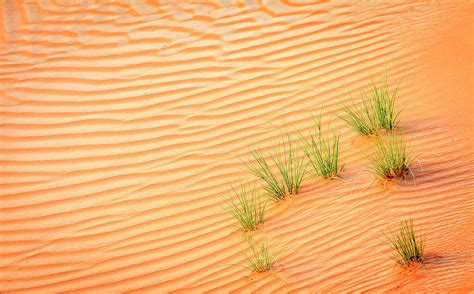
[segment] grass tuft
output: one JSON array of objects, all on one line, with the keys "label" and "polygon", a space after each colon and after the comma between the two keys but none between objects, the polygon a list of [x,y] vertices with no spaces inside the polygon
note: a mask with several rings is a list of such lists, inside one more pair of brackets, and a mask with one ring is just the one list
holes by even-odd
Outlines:
[{"label": "grass tuft", "polygon": [[378,137],[375,142],[375,152],[367,156],[371,164],[371,168],[374,173],[382,178],[390,180],[397,177],[406,178],[411,172],[410,167],[416,157],[409,151],[409,146],[405,143],[405,139],[401,134],[393,133],[392,132],[383,137]]},{"label": "grass tuft", "polygon": [[361,91],[362,106],[360,107],[355,104],[349,105],[345,104],[342,109],[344,114],[338,116],[345,121],[357,132],[364,135],[369,135],[374,134],[378,131],[384,129],[390,131],[397,128],[399,112],[395,112],[395,102],[400,83],[392,90],[389,89],[387,75],[385,74],[381,82],[377,84],[373,79],[366,90]]},{"label": "grass tuft", "polygon": [[404,266],[409,266],[413,264],[419,263],[423,263],[424,251],[424,241],[423,237],[418,233],[418,237],[414,229],[413,225],[413,221],[411,219],[400,222],[400,231],[397,233],[392,233],[388,238],[391,247],[396,251],[393,258],[399,265]]},{"label": "grass tuft", "polygon": [[[301,188],[303,179],[308,166],[303,155],[298,157],[295,152],[289,135],[287,135],[287,140],[282,142],[280,146],[281,155],[277,155],[273,153],[269,153],[267,159],[260,149],[251,151],[252,156],[255,160],[255,164],[245,164],[252,174],[262,180],[266,183],[265,189],[267,193],[267,196],[276,201],[283,199],[288,195],[293,194],[293,195],[298,194]],[[271,167],[270,165],[274,165],[276,169]]]},{"label": "grass tuft", "polygon": [[304,139],[305,143],[304,152],[314,170],[317,175],[320,175],[325,178],[336,178],[342,170],[343,168],[340,162],[339,153],[339,133],[335,131],[332,132],[332,141],[329,137],[322,134],[321,123],[321,116],[317,119],[314,119],[316,134],[312,135],[308,139]]},{"label": "grass tuft", "polygon": [[268,201],[262,201],[259,196],[255,188],[249,189],[242,185],[239,190],[232,186],[230,191],[233,197],[227,199],[223,208],[237,219],[243,231],[252,231],[257,229],[257,225],[265,223],[265,212]]},{"label": "grass tuft", "polygon": [[279,256],[279,253],[274,251],[270,246],[269,241],[262,241],[258,242],[250,236],[247,239],[248,245],[250,249],[250,253],[242,252],[248,263],[245,267],[255,272],[261,272],[270,271],[277,261],[277,257]]}]

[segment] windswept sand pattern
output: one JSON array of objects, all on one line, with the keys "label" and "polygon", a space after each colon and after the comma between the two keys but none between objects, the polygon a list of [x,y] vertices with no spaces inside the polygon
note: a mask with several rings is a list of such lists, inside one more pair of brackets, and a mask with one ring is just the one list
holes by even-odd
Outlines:
[{"label": "windswept sand pattern", "polygon": [[[0,291],[55,292],[69,291],[92,292],[144,291],[149,292],[271,292],[460,290],[474,290],[474,235],[473,68],[473,4],[469,1],[438,3],[375,1],[366,3],[318,1],[96,1],[25,1],[3,0],[0,4],[0,96],[1,100]],[[302,194],[272,206],[268,220],[256,233],[288,246],[276,272],[252,274],[245,268],[229,265],[245,263],[240,253],[246,244],[232,217],[221,209],[222,197],[227,196],[228,183],[253,181],[240,162],[248,159],[251,145],[270,150],[276,147],[283,131],[309,131],[313,123],[309,111],[318,111],[323,106],[323,118],[340,131],[345,168],[342,181],[305,180]],[[371,150],[371,140],[360,137],[334,115],[345,101],[357,101],[357,93],[371,78],[388,70],[393,83],[403,78],[397,104],[403,110],[401,121],[419,158],[414,168],[415,180],[384,185],[374,183],[363,154]],[[387,227],[410,215],[426,236],[427,267],[415,273],[402,273],[394,266],[384,237]]]}]

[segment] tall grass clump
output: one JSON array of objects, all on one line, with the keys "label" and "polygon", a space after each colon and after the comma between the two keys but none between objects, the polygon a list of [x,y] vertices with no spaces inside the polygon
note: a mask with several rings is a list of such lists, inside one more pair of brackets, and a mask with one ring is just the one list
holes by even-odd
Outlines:
[{"label": "tall grass clump", "polygon": [[254,272],[263,272],[271,270],[276,263],[280,252],[276,251],[272,249],[268,241],[257,241],[253,238],[250,235],[247,240],[250,251],[249,253],[241,252],[247,261],[247,265],[245,267],[249,269]]},{"label": "tall grass clump", "polygon": [[406,143],[402,134],[390,132],[385,137],[378,137],[375,141],[375,151],[367,156],[371,164],[372,171],[378,176],[385,179],[391,179],[399,177],[406,178],[411,172],[411,166],[415,159],[415,156],[410,152],[409,147]]},{"label": "tall grass clump", "polygon": [[343,114],[339,116],[345,121],[357,132],[364,135],[370,135],[375,133],[380,130],[384,129],[390,131],[397,128],[399,112],[395,112],[395,102],[399,87],[400,81],[393,90],[389,90],[387,75],[385,74],[381,81],[377,84],[373,79],[366,90],[361,91],[362,106],[357,106],[354,102],[350,105],[346,104],[343,107]]},{"label": "tall grass clump", "polygon": [[293,195],[298,194],[301,188],[303,179],[308,166],[303,156],[297,156],[295,149],[293,147],[292,140],[288,134],[286,142],[284,139],[280,146],[280,154],[270,153],[266,157],[260,149],[251,151],[251,155],[256,162],[252,164],[246,163],[245,164],[252,174],[266,183],[264,188],[271,199],[277,201],[283,199],[288,195],[293,194]]},{"label": "tall grass clump", "polygon": [[332,131],[332,136],[327,136],[322,134],[321,121],[321,116],[317,119],[314,119],[316,134],[311,136],[307,139],[304,140],[305,142],[304,152],[316,175],[320,175],[325,178],[336,178],[342,170],[343,167],[340,162],[339,153],[339,133],[335,131]]},{"label": "tall grass clump", "polygon": [[239,190],[232,185],[230,191],[232,195],[230,198],[226,199],[223,208],[233,216],[235,217],[243,231],[252,231],[257,229],[257,225],[265,223],[265,212],[268,200],[267,199],[263,200],[259,196],[255,187],[249,189],[242,185]]},{"label": "tall grass clump", "polygon": [[417,263],[423,263],[424,251],[424,239],[420,234],[416,234],[414,229],[413,222],[410,218],[409,220],[405,220],[400,223],[400,228],[399,232],[394,232],[389,235],[388,238],[390,245],[395,251],[393,258],[399,265],[404,266],[408,266]]}]

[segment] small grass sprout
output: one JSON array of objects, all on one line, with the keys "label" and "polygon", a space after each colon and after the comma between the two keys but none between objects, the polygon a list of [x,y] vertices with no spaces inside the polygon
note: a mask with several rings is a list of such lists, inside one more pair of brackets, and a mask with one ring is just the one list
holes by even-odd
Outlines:
[{"label": "small grass sprout", "polygon": [[[267,196],[276,201],[283,199],[288,195],[293,194],[293,195],[298,194],[301,188],[303,179],[308,165],[305,161],[304,156],[297,156],[292,144],[292,140],[288,134],[287,136],[287,140],[280,143],[280,154],[269,153],[267,159],[261,150],[261,149],[251,151],[251,154],[255,161],[255,164],[245,164],[252,174],[266,183],[264,187],[267,193]],[[270,165],[277,167],[273,169]]]},{"label": "small grass sprout", "polygon": [[252,237],[250,236],[246,239],[250,250],[250,253],[242,252],[243,255],[247,261],[247,265],[245,267],[254,272],[261,272],[270,271],[274,265],[275,265],[280,254],[281,253],[272,249],[268,240],[261,241],[257,241]]},{"label": "small grass sprout", "polygon": [[409,174],[413,174],[410,168],[416,157],[410,152],[409,147],[406,143],[403,135],[398,133],[391,132],[383,137],[377,137],[375,141],[375,151],[367,156],[370,162],[373,173],[381,178],[389,180],[397,177],[406,178]]},{"label": "small grass sprout", "polygon": [[311,166],[314,170],[315,174],[320,175],[325,178],[337,178],[343,167],[340,162],[339,153],[339,133],[335,131],[332,131],[332,138],[322,134],[321,121],[321,117],[314,120],[316,131],[316,135],[311,135],[308,139],[304,139],[305,143],[304,152]]},{"label": "small grass sprout", "polygon": [[398,124],[398,117],[400,112],[395,112],[395,102],[400,83],[397,84],[395,88],[391,90],[389,89],[387,75],[385,74],[380,83],[376,83],[373,79],[366,90],[361,91],[362,106],[360,107],[354,103],[351,105],[345,104],[342,109],[344,114],[338,116],[345,121],[357,132],[363,135],[369,135],[374,134],[380,130],[384,129],[388,131],[396,129]]},{"label": "small grass sprout", "polygon": [[409,266],[413,264],[422,264],[424,260],[424,241],[423,237],[415,232],[412,219],[408,219],[410,220],[405,220],[400,223],[400,228],[399,232],[394,232],[387,236],[390,245],[395,251],[393,258],[398,264],[405,267]]},{"label": "small grass sprout", "polygon": [[223,209],[230,213],[238,222],[242,231],[252,231],[257,229],[257,225],[265,223],[265,213],[268,199],[263,200],[257,192],[256,187],[250,188],[250,189],[242,185],[238,189],[231,185],[230,193],[233,195],[225,200],[225,204],[223,205]]}]

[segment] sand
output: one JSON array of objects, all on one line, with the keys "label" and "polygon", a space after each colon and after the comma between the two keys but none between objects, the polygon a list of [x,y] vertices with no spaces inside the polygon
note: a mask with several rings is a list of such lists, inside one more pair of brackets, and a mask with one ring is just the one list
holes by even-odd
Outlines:
[{"label": "sand", "polygon": [[[4,0],[0,2],[0,147],[1,151],[0,230],[0,292],[123,292],[127,291],[196,293],[201,292],[234,292],[460,291],[474,290],[474,155],[473,26],[474,4],[470,1],[397,1],[346,2],[308,1],[125,1],[121,2]],[[268,221],[255,233],[287,247],[275,270],[257,275],[235,264],[246,264],[239,251],[246,248],[243,234],[235,229],[236,221],[220,208],[230,183],[251,183],[254,179],[242,166],[241,160],[247,160],[252,146],[274,151],[283,131],[308,131],[312,128],[310,112],[317,113],[322,108],[323,119],[341,133],[342,146],[341,155],[346,167],[341,180],[305,179],[302,193],[270,207]],[[371,140],[360,137],[336,116],[343,102],[358,101],[358,91],[387,69],[392,85],[403,77],[396,107],[402,111],[401,124],[419,158],[413,168],[416,179],[383,185],[374,181],[363,153],[371,151]],[[426,239],[426,266],[410,272],[395,267],[383,233],[405,217],[411,217]]]}]

